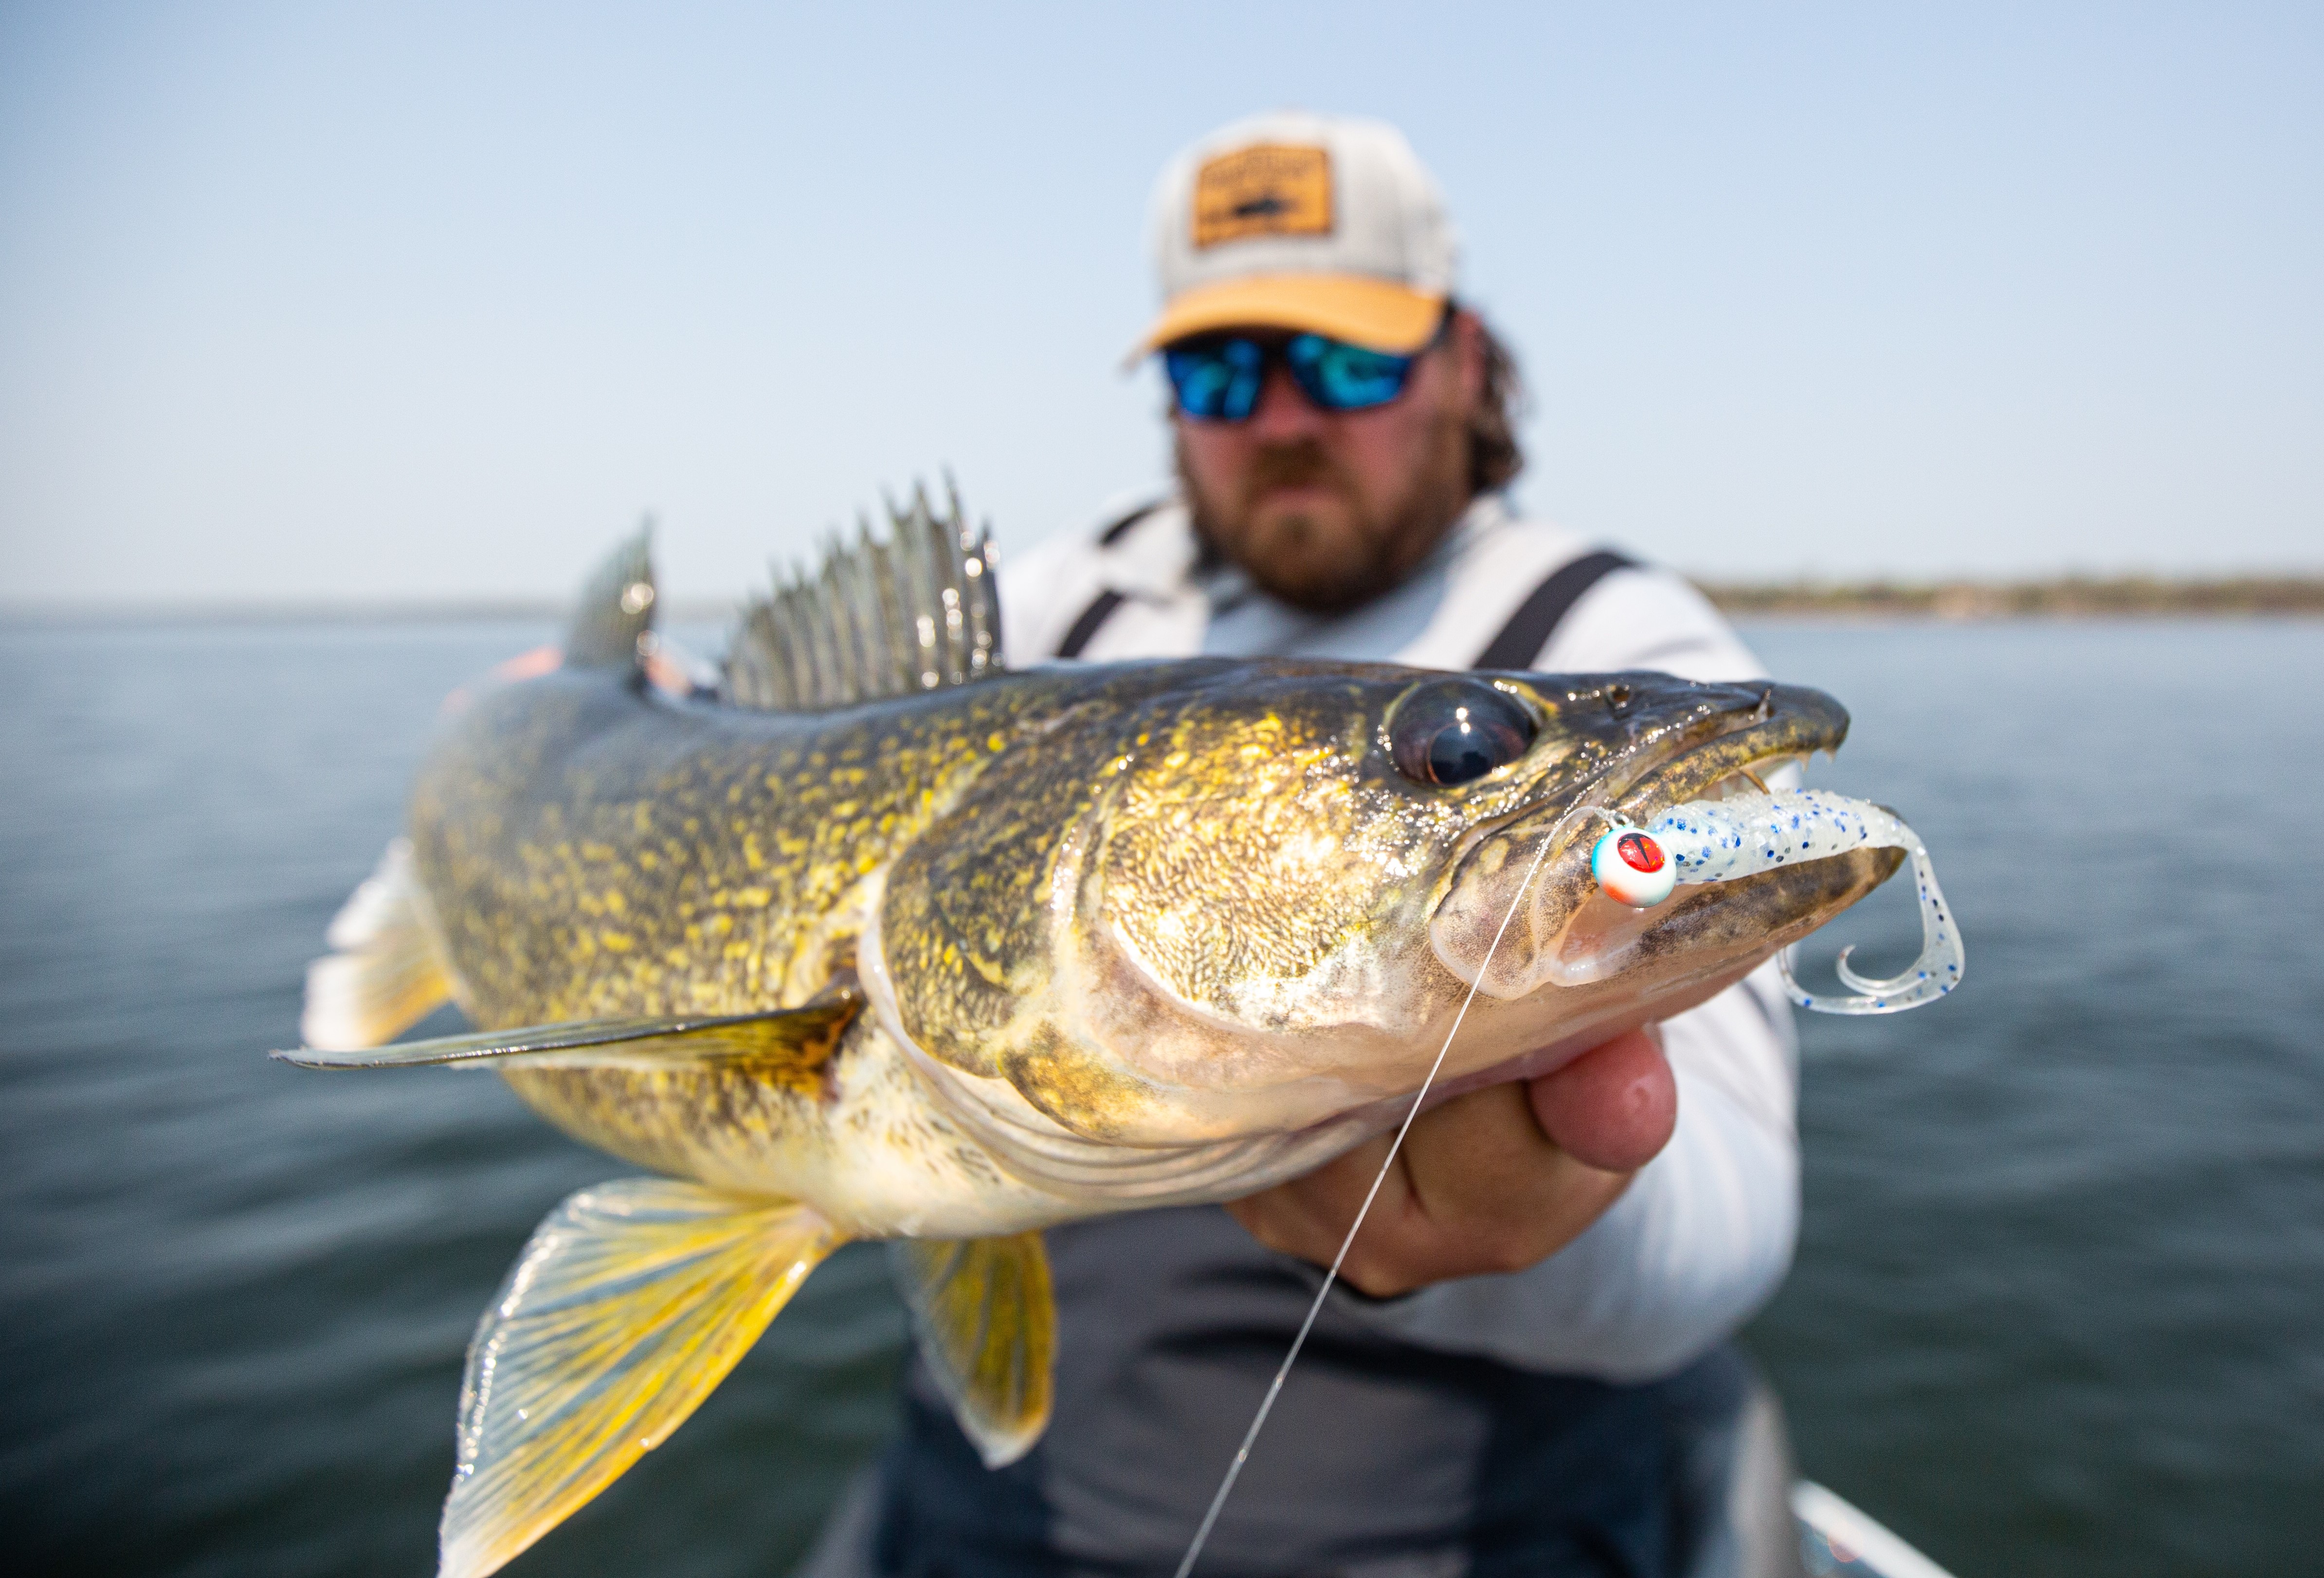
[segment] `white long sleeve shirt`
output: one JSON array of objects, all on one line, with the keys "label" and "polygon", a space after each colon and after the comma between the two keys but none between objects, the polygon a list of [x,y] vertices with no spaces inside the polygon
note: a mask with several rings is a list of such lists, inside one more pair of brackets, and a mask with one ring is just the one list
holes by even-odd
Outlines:
[{"label": "white long sleeve shirt", "polygon": [[[1670,1374],[1732,1333],[1774,1292],[1791,1263],[1799,1220],[1795,1045],[1787,1002],[1771,967],[1663,1027],[1680,1099],[1674,1136],[1611,1209],[1566,1249],[1524,1272],[1458,1279],[1389,1302],[1345,1299],[1343,1307],[1382,1333],[1445,1352],[1473,1353],[1530,1369],[1631,1382]],[[1053,539],[1001,568],[1001,589],[1009,661],[1019,668],[1048,660],[1105,594],[1111,605],[1078,654],[1093,660],[1201,655],[1327,657],[1463,669],[1543,579],[1594,546],[1568,530],[1515,517],[1498,496],[1478,499],[1429,559],[1393,592],[1351,613],[1328,617],[1289,608],[1259,591],[1236,571],[1203,568],[1184,506],[1168,500],[1088,532]],[[1707,681],[1759,678],[1765,670],[1711,604],[1679,577],[1637,567],[1611,571],[1580,596],[1530,667],[1548,672],[1652,669]]]}]

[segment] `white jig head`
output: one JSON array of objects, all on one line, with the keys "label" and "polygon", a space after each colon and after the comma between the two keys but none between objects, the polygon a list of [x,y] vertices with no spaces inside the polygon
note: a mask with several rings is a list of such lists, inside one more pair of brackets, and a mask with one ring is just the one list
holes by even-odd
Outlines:
[{"label": "white jig head", "polygon": [[1591,875],[1607,896],[1629,908],[1642,909],[1653,908],[1669,897],[1677,881],[1678,868],[1653,835],[1635,826],[1617,824],[1597,841],[1591,856]]}]

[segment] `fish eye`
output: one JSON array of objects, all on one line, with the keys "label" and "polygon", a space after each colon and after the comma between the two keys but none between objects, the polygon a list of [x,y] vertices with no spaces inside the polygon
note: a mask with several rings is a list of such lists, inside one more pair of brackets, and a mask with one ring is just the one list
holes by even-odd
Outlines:
[{"label": "fish eye", "polygon": [[1428,684],[1405,695],[1390,720],[1389,739],[1394,761],[1403,776],[1419,782],[1445,787],[1471,782],[1517,759],[1529,746],[1536,731],[1534,719],[1516,699],[1489,685],[1474,680],[1452,680]]}]

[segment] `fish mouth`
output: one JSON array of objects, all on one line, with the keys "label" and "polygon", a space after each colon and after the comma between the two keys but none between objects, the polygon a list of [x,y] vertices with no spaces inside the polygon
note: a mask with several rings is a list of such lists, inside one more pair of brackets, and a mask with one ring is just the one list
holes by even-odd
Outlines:
[{"label": "fish mouth", "polygon": [[1849,733],[1849,716],[1835,699],[1816,689],[1767,683],[1748,687],[1757,698],[1747,707],[1732,703],[1692,724],[1671,728],[1667,739],[1651,739],[1634,759],[1614,761],[1599,781],[1569,803],[1585,803],[1594,791],[1610,811],[1641,825],[1671,805],[1754,790],[1765,792],[1764,775],[1793,761],[1803,761],[1817,752],[1835,753]]},{"label": "fish mouth", "polygon": [[[1862,849],[1726,881],[1686,887],[1650,910],[1631,909],[1604,896],[1589,871],[1590,851],[1611,822],[1642,826],[1678,804],[1766,793],[1767,774],[1844,743],[1849,718],[1837,700],[1809,687],[1763,683],[1695,687],[1643,723],[1583,780],[1544,783],[1542,794],[1471,836],[1429,927],[1432,948],[1446,969],[1489,997],[1515,1001],[1550,986],[1572,988],[1630,978],[1645,1000],[1699,999],[1825,922],[1892,875],[1904,858],[1896,849]],[[1629,686],[1613,679],[1598,689],[1618,715]]]}]

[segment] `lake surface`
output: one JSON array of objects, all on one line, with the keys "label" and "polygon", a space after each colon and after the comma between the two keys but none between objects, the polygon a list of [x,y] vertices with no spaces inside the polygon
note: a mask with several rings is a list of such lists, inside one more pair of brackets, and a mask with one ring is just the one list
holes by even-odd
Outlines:
[{"label": "lake surface", "polygon": [[[1763,623],[1748,632],[1780,676],[1829,687],[1855,712],[1855,739],[1812,780],[1893,804],[1927,837],[1969,945],[1969,977],[1954,998],[1896,1019],[1805,1022],[1806,1222],[1796,1272],[1748,1336],[1784,1393],[1803,1467],[1962,1573],[2239,1574],[2316,1571],[2324,1542],[2324,845],[2311,823],[2324,758],[2324,623],[2181,623],[1845,627]],[[527,624],[101,627],[0,630],[0,1520],[17,1571],[288,1574],[429,1572],[462,1352],[478,1313],[536,1221],[567,1191],[625,1169],[554,1136],[490,1078],[302,1075],[262,1056],[294,1038],[301,973],[328,918],[396,828],[404,784],[447,691],[548,632]],[[904,1326],[877,1251],[854,1249],[820,1270],[734,1376],[673,1440],[520,1564],[523,1573],[782,1573],[827,1502],[885,1433]],[[1847,933],[1878,967],[1909,955],[1911,904],[1886,892],[1810,948],[1809,973]]]}]

